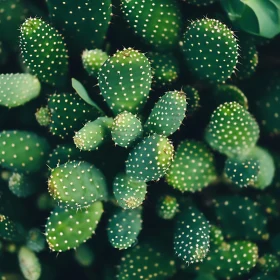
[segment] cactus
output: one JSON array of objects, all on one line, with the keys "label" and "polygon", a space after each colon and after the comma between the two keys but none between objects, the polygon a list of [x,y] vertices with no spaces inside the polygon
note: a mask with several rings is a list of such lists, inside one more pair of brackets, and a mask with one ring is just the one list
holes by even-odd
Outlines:
[{"label": "cactus", "polygon": [[42,232],[39,228],[33,228],[31,229],[30,229],[27,235],[26,242],[26,247],[33,251],[37,253],[42,251],[45,249],[46,245],[45,237]]},{"label": "cactus", "polygon": [[44,126],[46,127],[50,125],[51,123],[51,113],[47,106],[46,107],[42,107],[36,110],[35,117],[40,126]]},{"label": "cactus", "polygon": [[258,261],[257,265],[259,269],[260,270],[265,273],[269,273],[273,272],[279,268],[280,264],[278,259],[275,255],[267,253],[259,258]]},{"label": "cactus", "polygon": [[75,259],[80,265],[84,267],[88,267],[92,265],[95,259],[95,256],[93,252],[90,247],[86,244],[81,244],[75,251]]},{"label": "cactus", "polygon": [[179,210],[179,205],[177,201],[176,197],[168,195],[164,195],[159,198],[156,205],[156,208],[158,216],[162,218],[162,219],[169,220],[173,219]]},{"label": "cactus", "polygon": [[4,239],[5,240],[7,240],[15,242],[21,242],[23,241],[25,236],[25,232],[21,225],[13,221],[7,216],[0,214],[0,237]]},{"label": "cactus", "polygon": [[[218,0],[189,0],[187,1],[188,3],[189,4],[194,5],[199,7],[200,6],[206,6],[212,4]],[[187,0],[185,0],[183,0],[185,1]]]},{"label": "cactus", "polygon": [[183,86],[182,89],[182,91],[186,93],[187,105],[187,116],[191,116],[199,109],[200,105],[200,97],[198,92],[194,87],[190,86]]}]

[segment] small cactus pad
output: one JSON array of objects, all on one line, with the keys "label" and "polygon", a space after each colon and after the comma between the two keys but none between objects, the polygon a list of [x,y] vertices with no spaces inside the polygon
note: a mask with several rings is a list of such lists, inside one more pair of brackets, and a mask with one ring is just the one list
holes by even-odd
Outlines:
[{"label": "small cactus pad", "polygon": [[21,247],[18,253],[18,255],[19,265],[22,273],[27,280],[37,280],[40,278],[41,274],[41,265],[39,259],[33,251],[26,247]]},{"label": "small cactus pad", "polygon": [[9,131],[2,131],[0,134],[0,139],[1,163],[2,167],[10,169],[17,172],[21,172],[28,173],[35,172],[39,170],[45,166],[46,161],[50,148],[45,138],[41,137],[36,134],[32,132],[16,130]]},{"label": "small cactus pad", "polygon": [[168,253],[165,249],[154,242],[141,242],[141,243],[126,251],[124,255],[121,259],[121,261],[119,269],[119,273],[117,277],[118,280],[137,280],[141,279],[162,280],[168,279],[174,275],[176,271],[175,261]]},{"label": "small cactus pad", "polygon": [[200,105],[200,97],[198,92],[194,87],[187,85],[188,86],[183,86],[182,89],[186,94],[187,106],[187,115],[190,116],[192,115],[199,109]]},{"label": "small cactus pad", "polygon": [[153,46],[157,50],[166,51],[177,47],[180,38],[182,25],[182,16],[178,4],[171,0],[160,0],[155,3],[153,0],[143,0],[139,1],[135,0],[121,0],[122,6],[121,4],[122,11],[127,22],[134,32],[137,35],[147,44]]},{"label": "small cactus pad", "polygon": [[176,189],[180,190],[182,192],[188,191],[193,192],[198,191],[202,189],[212,183],[217,177],[215,165],[214,156],[211,150],[202,142],[197,141],[193,140],[186,140],[181,142],[176,150],[174,160],[171,165],[166,176],[166,179],[169,185]]},{"label": "small cactus pad", "polygon": [[268,253],[266,253],[258,259],[257,265],[258,269],[265,273],[271,273],[278,269],[280,265],[279,260],[275,255]]},{"label": "small cactus pad", "polygon": [[45,237],[41,230],[38,228],[34,228],[30,229],[27,235],[26,242],[26,246],[31,250],[35,252],[40,252],[44,250],[46,246],[46,242]]},{"label": "small cactus pad", "polygon": [[48,188],[51,195],[56,200],[60,203],[68,207],[79,208],[83,207],[87,207],[97,200],[101,200],[106,198],[105,195],[107,186],[103,174],[99,170],[89,163],[85,162],[77,161],[71,161],[57,167],[52,170],[50,177],[48,181]]},{"label": "small cactus pad", "polygon": [[91,247],[86,244],[82,244],[75,250],[74,255],[75,259],[78,263],[80,265],[84,267],[88,267],[92,265],[95,259],[95,255]]},{"label": "small cactus pad", "polygon": [[214,225],[211,225],[210,230],[210,237],[211,251],[213,251],[218,248],[221,247],[224,242],[224,238],[222,230],[218,227]]},{"label": "small cactus pad", "polygon": [[154,134],[145,138],[138,144],[134,148],[129,154],[128,158],[126,162],[126,171],[129,176],[133,179],[147,182],[148,181],[159,180],[168,170],[173,159],[174,149],[173,145],[166,137]]},{"label": "small cactus pad", "polygon": [[129,146],[136,140],[142,136],[143,132],[143,130],[141,122],[136,116],[129,112],[126,111],[119,114],[114,118],[114,122],[113,122],[111,134],[112,134],[112,138],[116,145],[127,148]]},{"label": "small cactus pad", "polygon": [[50,125],[51,123],[51,113],[48,107],[42,107],[36,110],[35,117],[40,126],[44,126],[46,127]]},{"label": "small cactus pad", "polygon": [[103,143],[111,138],[111,128],[113,124],[113,119],[108,117],[100,117],[95,120],[91,122],[86,123],[80,130],[76,132],[74,138],[74,142],[77,148],[81,150],[88,151],[92,151],[98,149],[99,146]]},{"label": "small cactus pad", "polygon": [[177,219],[174,234],[174,249],[177,256],[189,264],[200,262],[205,258],[209,250],[210,242],[210,226],[208,221],[202,213],[197,208],[193,207],[188,207],[181,212]]},{"label": "small cactus pad", "polygon": [[145,125],[145,130],[149,133],[155,133],[161,135],[168,136],[174,133],[181,126],[182,122],[185,117],[187,107],[186,96],[183,91],[170,91],[165,93],[155,105]]},{"label": "small cactus pad", "polygon": [[226,155],[231,158],[241,156],[246,156],[255,145],[259,137],[259,128],[257,123],[250,113],[239,104],[236,102],[227,102],[220,105],[213,113],[209,124],[206,130],[205,138],[209,145],[215,150]]},{"label": "small cactus pad", "polygon": [[189,67],[199,79],[205,80],[209,82],[218,83],[224,83],[232,74],[236,68],[238,57],[238,46],[237,41],[232,31],[227,26],[215,19],[202,18],[191,22],[184,36],[183,49]]},{"label": "small cactus pad", "polygon": [[224,234],[226,238],[238,239],[259,240],[268,240],[267,223],[267,218],[264,213],[262,208],[257,202],[253,201],[247,197],[235,196],[225,196],[217,198],[214,202],[214,205],[217,218],[220,224]]},{"label": "small cactus pad", "polygon": [[112,56],[107,59],[100,69],[98,79],[101,93],[107,103],[115,115],[124,111],[128,111],[134,113],[138,113],[145,104],[150,90],[152,78],[151,73],[151,66],[149,61],[144,54],[131,48],[116,52],[113,56]]},{"label": "small cactus pad", "polygon": [[25,62],[32,72],[41,81],[51,85],[63,86],[66,81],[68,73],[68,56],[66,47],[62,37],[57,30],[41,19],[37,18],[29,18],[22,24],[20,29],[21,33],[20,40],[21,51]]},{"label": "small cactus pad", "polygon": [[176,197],[168,195],[164,195],[159,198],[156,205],[156,208],[158,216],[162,218],[162,219],[169,220],[173,219],[179,210],[179,205],[177,201]]},{"label": "small cactus pad", "polygon": [[82,56],[82,61],[84,69],[86,70],[89,75],[97,78],[99,70],[103,64],[108,58],[108,57],[107,53],[99,49],[94,49],[92,50],[87,50],[83,51]]},{"label": "small cactus pad", "polygon": [[108,238],[111,244],[114,248],[121,249],[126,249],[130,247],[135,243],[140,232],[142,228],[141,208],[135,208],[137,209],[127,210],[122,209],[116,211],[109,220],[108,226],[107,228]]},{"label": "small cactus pad", "polygon": [[16,242],[22,242],[24,239],[24,232],[20,225],[17,223],[13,221],[8,217],[4,215],[0,214],[0,238],[4,239],[5,240]]},{"label": "small cactus pad", "polygon": [[233,159],[227,159],[224,170],[227,177],[235,184],[241,187],[244,187],[248,185],[253,185],[257,179],[260,169],[260,163],[258,160],[250,159],[243,160]]},{"label": "small cactus pad", "polygon": [[111,0],[93,1],[95,0],[79,0],[79,2],[71,0],[67,1],[59,0],[47,0],[48,7],[51,19],[55,27],[62,32],[65,37],[66,41],[74,50],[79,51],[88,48],[100,48],[103,44],[111,18],[112,10],[112,5]]},{"label": "small cactus pad", "polygon": [[113,191],[114,195],[117,200],[118,205],[125,209],[133,209],[141,205],[145,199],[146,194],[147,190],[147,185],[145,182],[141,181],[134,180],[129,178],[129,176],[123,173],[119,173],[115,178],[113,184]]},{"label": "small cactus pad", "polygon": [[46,227],[46,236],[49,247],[51,250],[60,252],[72,249],[77,247],[91,237],[94,233],[103,212],[103,207],[102,202],[98,201],[86,208],[78,210],[74,209],[65,209],[58,207],[53,211],[48,219]]},{"label": "small cactus pad", "polygon": [[19,73],[15,74],[0,74],[0,105],[7,106],[5,107],[11,108],[23,105],[29,101],[35,98],[39,95],[41,88],[40,82],[36,77],[29,74]]}]

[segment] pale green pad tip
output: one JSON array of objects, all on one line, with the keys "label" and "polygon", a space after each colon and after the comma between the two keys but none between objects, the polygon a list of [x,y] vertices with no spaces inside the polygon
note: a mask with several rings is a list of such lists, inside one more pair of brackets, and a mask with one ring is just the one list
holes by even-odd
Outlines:
[{"label": "pale green pad tip", "polygon": [[130,179],[129,176],[123,173],[119,173],[114,180],[113,185],[113,191],[114,195],[117,200],[118,205],[125,209],[133,209],[141,205],[145,199],[145,198],[147,191],[147,184],[144,182]]},{"label": "pale green pad tip", "polygon": [[176,255],[189,264],[200,262],[205,258],[209,250],[210,242],[210,226],[208,221],[205,217],[202,212],[197,209],[193,207],[189,207],[183,210],[180,214],[176,221],[173,244]]},{"label": "pale green pad tip", "polygon": [[138,144],[134,148],[130,153],[126,162],[126,172],[132,179],[139,180],[147,182],[148,181],[159,180],[168,170],[173,159],[174,149],[173,145],[166,137],[154,134],[145,138]]},{"label": "pale green pad tip", "polygon": [[86,123],[85,126],[75,133],[74,140],[75,146],[81,150],[90,151],[97,150],[99,146],[106,141],[110,139],[111,135],[111,128],[113,124],[113,120],[112,118],[104,117],[99,117],[94,121]]},{"label": "pale green pad tip", "polygon": [[21,73],[17,73],[15,74],[0,74],[0,105],[7,106],[5,107],[11,108],[23,105],[31,100],[35,98],[39,95],[41,88],[40,82],[36,77],[29,74]]},{"label": "pale green pad tip", "polygon": [[146,132],[151,133],[155,133],[161,135],[168,136],[172,134],[177,130],[178,130],[185,116],[187,108],[186,94],[182,91],[169,91],[163,95],[153,108],[151,113],[145,125]]},{"label": "pale green pad tip", "polygon": [[103,207],[102,202],[98,201],[86,208],[78,210],[74,209],[65,209],[57,207],[51,214],[51,215],[48,219],[46,227],[46,236],[49,247],[51,250],[60,252],[76,248],[81,244],[87,241],[94,233],[103,212]]},{"label": "pale green pad tip", "polygon": [[22,273],[27,280],[36,280],[40,278],[41,274],[41,265],[39,259],[36,255],[36,254],[26,247],[21,247],[18,253],[18,255],[19,265]]},{"label": "pale green pad tip", "polygon": [[103,64],[108,58],[108,54],[99,49],[95,49],[93,50],[85,50],[82,54],[82,61],[84,69],[85,69],[90,76],[97,77],[98,75],[99,70]]},{"label": "pale green pad tip", "polygon": [[126,249],[132,246],[137,240],[137,238],[142,228],[141,208],[137,208],[130,210],[117,210],[109,220],[107,231],[109,241],[114,248],[121,249]]},{"label": "pale green pad tip", "polygon": [[200,79],[215,83],[224,83],[232,74],[235,71],[238,59],[238,44],[233,32],[225,25],[217,20],[204,18],[191,22],[184,36],[183,49],[190,70]]},{"label": "pale green pad tip", "polygon": [[211,116],[210,123],[206,129],[205,138],[209,145],[215,150],[226,155],[231,158],[240,156],[245,157],[255,145],[259,137],[259,127],[257,123],[251,114],[239,104],[235,102],[231,102],[222,104],[215,110]]},{"label": "pale green pad tip", "polygon": [[85,207],[87,207],[97,200],[106,199],[106,190],[107,188],[105,179],[103,174],[99,170],[89,163],[85,162],[77,161],[71,161],[53,169],[50,176],[48,180],[48,186],[49,192],[54,199],[61,204],[75,209]]},{"label": "pale green pad tip", "polygon": [[213,182],[217,177],[214,155],[210,149],[202,142],[197,141],[193,140],[186,140],[181,142],[176,150],[174,159],[167,173],[166,177],[168,184],[182,192],[188,191],[191,192],[199,191]]},{"label": "pale green pad tip", "polygon": [[146,56],[138,51],[130,48],[117,52],[112,56],[107,59],[100,69],[98,77],[99,85],[102,95],[109,106],[115,115],[124,111],[128,111],[134,114],[139,112],[146,103],[151,86],[151,82],[152,80],[150,63]]},{"label": "pale green pad tip", "polygon": [[21,26],[20,45],[22,54],[25,62],[31,70],[33,74],[37,76],[39,80],[48,84],[58,86],[64,84],[67,78],[68,72],[68,59],[67,50],[62,36],[58,32],[58,31],[51,26],[49,24],[38,18],[28,18]]},{"label": "pale green pad tip", "polygon": [[166,196],[161,196],[158,200],[156,205],[157,215],[163,219],[168,220],[172,220],[179,210],[179,205],[177,201],[176,197],[168,195],[164,195]]},{"label": "pale green pad tip", "polygon": [[137,280],[141,279],[162,280],[168,279],[174,275],[176,271],[175,260],[171,257],[169,253],[164,250],[164,246],[163,249],[153,242],[143,242],[127,250],[121,260],[119,268],[119,273],[117,277],[118,280]]},{"label": "pale green pad tip", "polygon": [[16,130],[9,131],[2,131],[0,134],[0,140],[1,162],[2,167],[10,169],[14,171],[19,172],[29,173],[38,171],[45,166],[46,161],[50,148],[48,143],[45,138],[41,137],[36,134],[32,132]]},{"label": "pale green pad tip", "polygon": [[134,115],[132,113],[128,112],[124,112],[119,114],[115,117],[112,127],[111,135],[112,133],[112,138],[116,145],[127,148],[129,146],[136,140],[142,136],[143,132],[141,121]]}]

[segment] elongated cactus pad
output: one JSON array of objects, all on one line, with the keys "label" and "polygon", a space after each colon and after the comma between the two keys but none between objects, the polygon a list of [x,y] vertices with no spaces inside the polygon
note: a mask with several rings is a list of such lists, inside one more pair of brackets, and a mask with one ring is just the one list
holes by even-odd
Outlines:
[{"label": "elongated cactus pad", "polygon": [[86,208],[77,211],[76,209],[65,209],[57,207],[51,214],[51,215],[48,219],[46,227],[46,236],[49,247],[51,250],[60,252],[72,249],[77,247],[91,237],[94,233],[103,212],[103,207],[102,202],[95,202],[95,203]]},{"label": "elongated cactus pad", "polygon": [[159,198],[156,205],[156,208],[158,216],[162,218],[162,219],[169,220],[173,219],[179,210],[179,205],[177,201],[176,197],[168,195],[164,195]]}]

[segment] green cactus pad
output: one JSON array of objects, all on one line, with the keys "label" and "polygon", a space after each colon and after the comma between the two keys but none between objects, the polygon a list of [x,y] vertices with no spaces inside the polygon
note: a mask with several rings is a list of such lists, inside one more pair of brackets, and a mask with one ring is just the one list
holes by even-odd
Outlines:
[{"label": "green cactus pad", "polygon": [[99,49],[94,49],[92,50],[87,50],[83,51],[82,56],[82,61],[84,69],[86,70],[89,75],[94,77],[98,77],[98,74],[99,70],[104,63],[108,58],[108,57],[107,53]]},{"label": "green cactus pad", "polygon": [[220,224],[225,237],[233,239],[237,239],[260,240],[268,240],[267,218],[261,207],[257,202],[252,200],[247,197],[235,196],[223,196],[225,197],[220,197],[215,200],[215,210],[217,218]]},{"label": "green cactus pad", "polygon": [[46,236],[49,247],[52,251],[56,251],[60,252],[72,249],[77,247],[83,243],[91,237],[94,233],[103,212],[103,207],[102,202],[98,201],[86,208],[78,210],[74,209],[65,209],[57,207],[51,214],[51,215],[48,219],[46,227]]},{"label": "green cactus pad", "polygon": [[218,227],[213,225],[211,225],[210,230],[210,237],[211,251],[213,251],[218,248],[221,247],[224,242],[224,238],[222,230]]},{"label": "green cactus pad", "polygon": [[0,237],[5,240],[16,242],[21,242],[24,240],[25,236],[24,230],[22,228],[19,224],[13,221],[8,217],[4,215],[0,214]]},{"label": "green cactus pad", "polygon": [[18,253],[18,255],[19,265],[22,273],[27,280],[37,280],[40,278],[41,274],[41,270],[42,270],[40,262],[38,258],[35,253],[26,247],[21,247]]},{"label": "green cactus pad", "polygon": [[257,265],[258,269],[265,273],[271,273],[278,269],[280,265],[279,260],[275,255],[268,253],[266,253],[258,259]]},{"label": "green cactus pad", "polygon": [[67,43],[77,52],[87,48],[101,48],[105,39],[111,18],[112,12],[112,5],[111,0],[93,1],[95,0],[79,0],[79,2],[72,0],[67,1],[59,0],[47,0],[48,7],[51,19],[55,27],[60,30],[65,37]]},{"label": "green cactus pad", "polygon": [[16,172],[21,172],[28,173],[35,172],[39,170],[45,166],[46,160],[50,149],[49,145],[46,140],[46,139],[32,132],[27,131],[13,130],[8,131],[2,131],[0,134],[0,144],[1,158],[2,156],[1,163],[2,167],[10,169]]},{"label": "green cactus pad", "polygon": [[51,123],[51,113],[48,107],[42,107],[36,110],[35,117],[40,126],[44,126],[46,127],[50,125]]},{"label": "green cactus pad", "polygon": [[48,186],[49,192],[53,198],[63,205],[73,208],[78,208],[87,207],[94,202],[98,200],[106,199],[106,190],[107,188],[105,179],[103,174],[99,170],[89,163],[85,162],[77,161],[71,161],[57,167],[53,169],[50,176],[48,180]]},{"label": "green cactus pad", "polygon": [[38,253],[39,252],[43,251],[45,249],[46,245],[45,237],[41,230],[38,228],[33,228],[29,230],[26,240],[26,246],[31,250]]},{"label": "green cactus pad", "polygon": [[244,109],[241,105],[236,102],[227,102],[220,105],[213,113],[211,117],[210,123],[206,129],[205,138],[209,145],[215,150],[226,155],[231,158],[240,156],[245,157],[255,145],[259,137],[259,128],[257,123],[250,113]]},{"label": "green cactus pad", "polygon": [[100,69],[98,79],[101,93],[107,103],[115,115],[124,111],[128,111],[134,113],[138,113],[146,103],[150,89],[152,79],[150,62],[144,54],[131,48],[116,52],[113,56],[112,56],[107,59]]},{"label": "green cactus pad", "polygon": [[0,66],[4,65],[6,63],[8,55],[8,53],[2,41],[0,41]]},{"label": "green cactus pad", "polygon": [[159,180],[168,170],[173,159],[174,149],[173,145],[166,137],[154,134],[145,138],[138,144],[134,148],[129,154],[128,158],[126,162],[126,171],[129,176],[133,179],[147,182],[148,181]]},{"label": "green cactus pad", "polygon": [[41,88],[40,82],[36,77],[29,74],[22,74],[16,73],[18,74],[0,74],[0,105],[7,106],[5,107],[11,108],[23,105],[29,101],[35,98],[39,95]]},{"label": "green cactus pad", "polygon": [[198,91],[193,87],[187,85],[182,87],[182,92],[183,90],[186,94],[187,106],[187,115],[190,116],[192,115],[199,109],[200,105],[200,97]]},{"label": "green cactus pad", "polygon": [[192,192],[199,191],[213,182],[217,177],[217,172],[216,172],[214,156],[211,150],[202,142],[197,141],[193,140],[185,140],[180,143],[175,153],[174,161],[172,163],[168,172],[167,171],[166,179],[169,185],[176,189],[180,190],[182,192],[188,191]]},{"label": "green cactus pad", "polygon": [[143,0],[139,1],[133,0],[121,0],[121,8],[127,22],[135,34],[139,36],[145,43],[152,46],[157,50],[165,51],[176,48],[180,39],[182,24],[182,17],[181,12],[177,3],[171,0],[161,0],[156,3],[152,0]]},{"label": "green cactus pad", "polygon": [[260,163],[258,160],[250,159],[243,160],[233,159],[227,159],[225,165],[224,171],[227,177],[235,184],[241,187],[244,187],[248,185],[254,185],[254,184],[258,178],[259,173],[260,169]]},{"label": "green cactus pad", "polygon": [[29,18],[21,25],[20,32],[21,30],[20,43],[21,51],[25,62],[35,76],[36,75],[40,81],[54,86],[63,86],[67,80],[68,76],[68,58],[66,46],[61,35],[59,34],[57,30],[41,19],[37,18]]},{"label": "green cactus pad", "polygon": [[160,135],[169,136],[175,132],[181,126],[182,122],[185,117],[187,107],[186,96],[183,91],[170,91],[165,93],[155,105],[151,112],[147,121],[144,126],[147,133],[155,133]]},{"label": "green cactus pad", "polygon": [[175,261],[168,253],[165,249],[159,246],[153,242],[142,242],[130,249],[126,250],[121,260],[119,268],[119,273],[117,277],[118,280],[136,280],[143,279],[160,280],[164,280],[169,278],[173,276],[176,272]]},{"label": "green cactus pad", "polygon": [[141,181],[134,180],[129,178],[129,176],[123,173],[119,173],[115,178],[113,184],[113,191],[114,195],[117,200],[118,205],[125,209],[133,209],[141,205],[145,199],[147,191],[147,185],[145,182]]},{"label": "green cactus pad", "polygon": [[217,106],[226,102],[236,102],[243,106],[246,109],[248,109],[248,102],[247,98],[243,92],[237,87],[233,85],[227,85],[229,84],[225,85],[218,85],[214,93],[215,103],[216,101]]},{"label": "green cactus pad", "polygon": [[238,45],[234,33],[225,25],[217,20],[213,19],[204,18],[191,22],[184,36],[183,47],[184,54],[186,58],[189,69],[200,79],[215,83],[224,83],[232,74],[235,71],[238,59]]},{"label": "green cactus pad", "polygon": [[169,220],[173,219],[179,210],[179,205],[177,201],[176,197],[168,195],[164,195],[159,198],[156,205],[156,208],[158,216],[162,218],[162,219]]},{"label": "green cactus pad", "polygon": [[141,213],[142,209],[140,208],[129,210],[117,210],[112,216],[109,220],[107,230],[108,238],[111,244],[114,248],[121,249],[126,249],[130,247],[135,243],[140,232],[142,228],[142,220]]},{"label": "green cactus pad", "polygon": [[199,7],[200,6],[206,6],[212,4],[218,0],[185,0],[183,1],[187,1],[188,4],[194,5]]},{"label": "green cactus pad", "polygon": [[113,122],[111,134],[112,134],[112,138],[116,145],[127,148],[127,147],[132,145],[132,143],[142,136],[143,132],[143,130],[141,122],[136,116],[129,112],[124,112],[119,114],[114,118],[114,122]]},{"label": "green cactus pad", "polygon": [[92,265],[95,259],[95,255],[93,251],[91,249],[87,244],[81,244],[75,251],[74,255],[75,259],[78,263],[80,265],[84,267],[88,267]]}]

